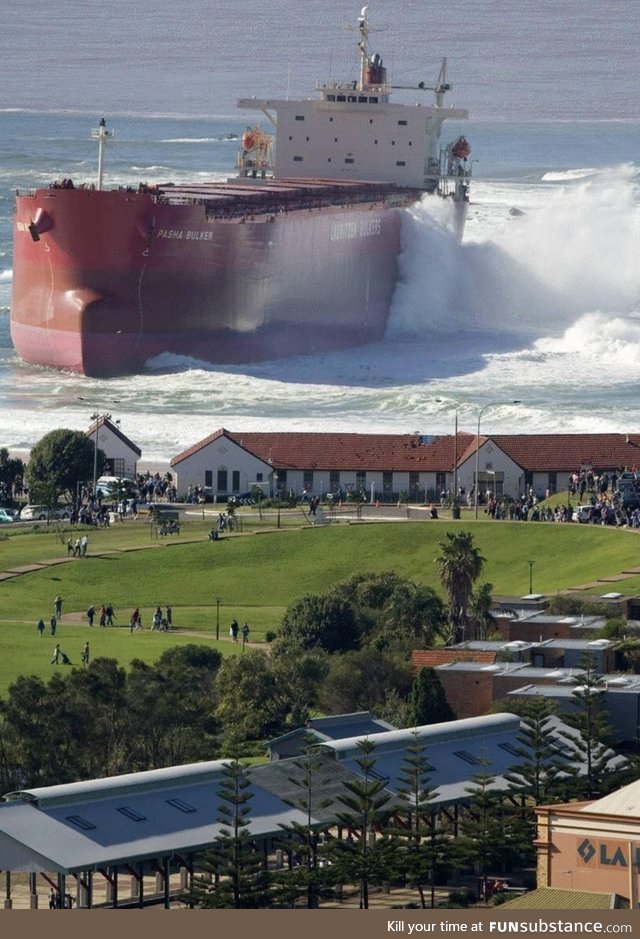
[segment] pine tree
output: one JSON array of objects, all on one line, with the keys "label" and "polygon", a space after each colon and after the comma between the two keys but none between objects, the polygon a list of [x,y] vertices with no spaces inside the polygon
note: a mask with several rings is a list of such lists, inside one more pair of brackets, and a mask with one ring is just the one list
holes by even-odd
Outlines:
[{"label": "pine tree", "polygon": [[574,708],[563,715],[564,722],[579,732],[580,737],[572,737],[572,743],[584,761],[585,772],[580,782],[580,788],[590,799],[602,789],[604,775],[608,772],[607,765],[612,755],[608,745],[613,735],[606,706],[604,700],[605,687],[603,678],[596,671],[593,655],[587,654],[579,663],[584,672],[575,680],[576,686],[572,692]]},{"label": "pine tree", "polygon": [[281,825],[286,837],[281,846],[291,855],[295,856],[297,862],[290,870],[282,872],[277,878],[280,895],[285,897],[293,906],[299,897],[305,896],[307,909],[318,909],[321,898],[332,895],[329,874],[330,868],[324,863],[323,850],[315,821],[316,813],[327,807],[332,801],[318,796],[318,791],[330,781],[322,754],[310,750],[303,756],[291,761],[292,772],[288,779],[297,791],[295,798],[283,800],[288,804],[294,806],[304,812],[306,817],[304,823],[296,822]]},{"label": "pine tree", "polygon": [[434,888],[436,868],[444,862],[447,842],[437,828],[437,814],[433,804],[436,793],[430,785],[433,768],[428,761],[424,744],[416,732],[407,747],[399,777],[398,793],[407,800],[407,811],[400,810],[397,814],[401,822],[389,831],[396,844],[396,868],[404,882],[416,888],[419,894],[422,908],[426,908],[425,887],[431,885],[430,906],[434,908]]},{"label": "pine tree", "polygon": [[[249,832],[250,820],[250,801],[253,797],[247,769],[235,759],[225,765],[218,794],[222,801],[218,807],[217,820],[222,826],[216,843],[203,862],[202,868],[207,876],[195,878],[190,900],[200,907],[249,909],[267,906],[269,901],[267,875],[263,866],[262,857],[253,843]],[[208,878],[213,874],[213,882]]]},{"label": "pine tree", "polygon": [[411,715],[414,726],[419,726],[454,720],[455,714],[446,699],[444,688],[434,668],[422,668],[418,674],[415,680],[409,696]]},{"label": "pine tree", "polygon": [[487,898],[487,881],[489,869],[504,860],[507,834],[503,816],[501,795],[494,790],[495,776],[483,771],[472,776],[471,785],[464,789],[471,797],[465,810],[460,827],[460,836],[457,840],[455,847],[461,857],[472,862],[475,866],[482,885],[483,895]]},{"label": "pine tree", "polygon": [[358,743],[359,755],[355,761],[361,773],[352,781],[347,780],[342,784],[346,792],[337,797],[347,810],[337,815],[338,824],[349,831],[347,838],[335,838],[330,845],[335,876],[340,883],[358,883],[361,909],[369,909],[369,886],[386,881],[393,866],[394,843],[383,831],[393,809],[392,797],[385,789],[386,780],[375,770],[376,760],[374,756],[375,744],[367,738]]}]

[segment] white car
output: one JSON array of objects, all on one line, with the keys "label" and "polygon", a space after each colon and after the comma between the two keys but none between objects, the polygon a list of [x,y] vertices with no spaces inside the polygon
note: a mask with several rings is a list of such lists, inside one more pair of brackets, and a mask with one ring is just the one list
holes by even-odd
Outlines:
[{"label": "white car", "polygon": [[112,496],[114,492],[121,488],[127,496],[135,496],[139,494],[134,481],[126,477],[102,476],[96,481],[96,494],[99,498],[103,498]]},{"label": "white car", "polygon": [[23,508],[20,514],[20,521],[45,520],[52,518],[70,519],[70,510],[65,507],[52,511],[46,505],[40,505],[26,504]]}]

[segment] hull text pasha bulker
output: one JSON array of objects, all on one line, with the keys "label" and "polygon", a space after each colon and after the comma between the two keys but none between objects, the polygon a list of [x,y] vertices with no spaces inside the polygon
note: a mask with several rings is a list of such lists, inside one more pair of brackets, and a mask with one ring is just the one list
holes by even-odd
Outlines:
[{"label": "hull text pasha bulker", "polygon": [[443,66],[434,89],[416,88],[435,92],[432,105],[394,103],[381,58],[369,53],[369,22],[365,6],[358,20],[360,65],[358,81],[320,83],[315,100],[240,99],[238,107],[261,111],[273,126],[275,138],[258,128],[245,132],[237,161],[237,177],[226,182],[145,185],[107,189],[102,186],[103,147],[111,134],[102,120],[97,132],[99,164],[97,184],[64,180],[44,189],[16,194],[11,329],[13,344],[23,360],[102,377],[139,371],[150,357],[167,352],[217,363],[250,361],[359,345],[383,338],[396,279],[402,210],[428,193],[453,201],[456,227],[461,234],[467,209],[470,170],[469,147],[464,138],[442,147],[439,136],[444,119],[466,119],[467,111],[443,106],[447,86]]}]

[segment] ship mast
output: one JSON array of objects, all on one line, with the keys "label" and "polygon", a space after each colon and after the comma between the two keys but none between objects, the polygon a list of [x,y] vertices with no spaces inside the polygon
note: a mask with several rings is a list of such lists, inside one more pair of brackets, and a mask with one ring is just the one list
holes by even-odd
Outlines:
[{"label": "ship mast", "polygon": [[92,130],[91,136],[98,141],[98,169],[97,190],[101,190],[103,182],[104,149],[106,141],[114,137],[116,131],[109,131],[106,127],[106,122],[103,116],[100,121],[98,128]]},{"label": "ship mast", "polygon": [[363,91],[366,86],[367,67],[369,60],[368,40],[370,32],[370,28],[368,22],[368,4],[362,8],[358,21],[358,27],[360,35],[360,39],[358,46],[360,53],[360,73],[359,90]]}]

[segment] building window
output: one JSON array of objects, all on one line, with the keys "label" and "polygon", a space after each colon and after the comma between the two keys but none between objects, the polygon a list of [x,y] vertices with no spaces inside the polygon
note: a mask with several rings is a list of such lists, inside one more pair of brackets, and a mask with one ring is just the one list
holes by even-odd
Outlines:
[{"label": "building window", "polygon": [[366,471],[358,470],[356,473],[356,491],[366,491]]},{"label": "building window", "polygon": [[329,474],[329,487],[331,492],[337,491],[340,487],[340,471],[331,470]]},{"label": "building window", "polygon": [[354,159],[352,158],[345,158],[345,163],[348,164],[352,164],[354,163]]},{"label": "building window", "polygon": [[293,157],[294,162],[301,162],[303,161],[303,157],[297,155]]},{"label": "building window", "polygon": [[399,120],[398,123],[400,125],[406,126],[407,125],[407,121],[405,120]]},{"label": "building window", "polygon": [[383,494],[391,494],[393,486],[393,475],[392,471],[384,471],[382,475]]},{"label": "building window", "polygon": [[480,489],[479,490],[480,493],[490,492],[492,496],[499,497],[503,495],[504,481],[504,473],[492,471],[480,471],[478,475]]},{"label": "building window", "polygon": [[205,470],[205,481],[204,483],[205,487],[212,488],[213,484],[213,472],[210,470]]},{"label": "building window", "polygon": [[120,478],[125,475],[125,463],[124,459],[118,458],[113,458],[112,461],[113,475]]},{"label": "building window", "polygon": [[396,165],[399,166],[404,166],[406,165],[405,161],[396,161]]},{"label": "building window", "polygon": [[436,492],[437,498],[440,498],[442,492],[446,492],[447,488],[447,480],[446,473],[442,472],[436,472]]},{"label": "building window", "polygon": [[557,490],[557,472],[549,472],[548,477],[548,488],[553,495]]},{"label": "building window", "polygon": [[296,115],[295,118],[296,121],[304,121],[305,119],[305,117],[301,115]]},{"label": "building window", "polygon": [[227,492],[228,480],[228,474],[226,468],[220,468],[217,472],[217,492]]},{"label": "building window", "polygon": [[416,496],[419,491],[419,472],[413,471],[409,473],[409,491],[411,496]]},{"label": "building window", "polygon": [[240,473],[237,469],[232,472],[232,490],[235,494],[240,491]]},{"label": "building window", "polygon": [[256,474],[256,481],[258,482],[262,482],[263,480],[263,472],[262,474],[261,472]]},{"label": "building window", "polygon": [[314,478],[314,474],[312,470],[303,470],[303,488],[309,492],[313,491]]}]

